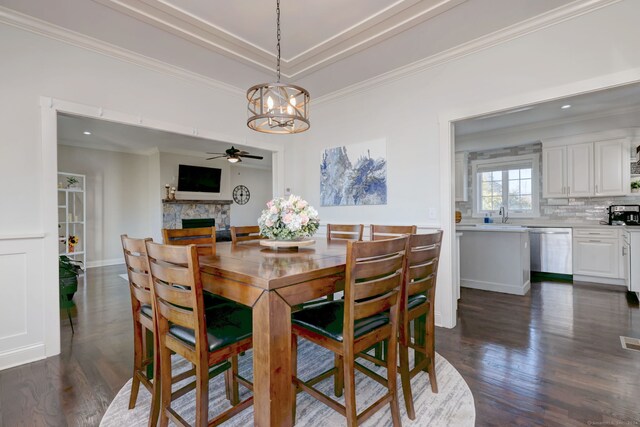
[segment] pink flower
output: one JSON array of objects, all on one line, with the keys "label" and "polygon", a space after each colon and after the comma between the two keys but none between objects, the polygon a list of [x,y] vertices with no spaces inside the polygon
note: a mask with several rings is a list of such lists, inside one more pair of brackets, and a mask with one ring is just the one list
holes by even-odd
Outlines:
[{"label": "pink flower", "polygon": [[291,213],[287,213],[283,218],[283,223],[287,224],[291,223],[293,219],[293,215]]},{"label": "pink flower", "polygon": [[302,214],[300,216],[300,221],[302,225],[306,225],[309,221],[308,215]]},{"label": "pink flower", "polygon": [[273,214],[277,214],[278,212],[278,211],[277,207],[273,206],[270,206],[270,213]]},{"label": "pink flower", "polygon": [[267,203],[267,207],[270,208],[273,206],[273,200],[272,200]]},{"label": "pink flower", "polygon": [[272,220],[271,219],[267,219],[265,222],[265,225],[268,227],[272,227],[274,224]]},{"label": "pink flower", "polygon": [[296,205],[298,209],[303,209],[308,206],[308,202],[304,200],[299,200]]}]

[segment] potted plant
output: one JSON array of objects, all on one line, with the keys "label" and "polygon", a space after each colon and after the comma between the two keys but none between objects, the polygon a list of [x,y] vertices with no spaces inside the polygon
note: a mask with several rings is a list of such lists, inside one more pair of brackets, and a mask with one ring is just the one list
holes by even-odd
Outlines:
[{"label": "potted plant", "polygon": [[636,193],[640,192],[640,180],[636,181],[632,181],[631,184],[631,191],[632,193]]},{"label": "potted plant", "polygon": [[70,176],[68,177],[67,178],[67,188],[78,188],[79,181],[76,177]]},{"label": "potted plant", "polygon": [[73,296],[77,290],[78,276],[82,270],[82,262],[70,259],[69,257],[63,255],[59,257],[59,280],[61,299],[61,305],[64,305],[62,299],[64,297],[66,302],[71,304],[73,306],[72,300]]}]

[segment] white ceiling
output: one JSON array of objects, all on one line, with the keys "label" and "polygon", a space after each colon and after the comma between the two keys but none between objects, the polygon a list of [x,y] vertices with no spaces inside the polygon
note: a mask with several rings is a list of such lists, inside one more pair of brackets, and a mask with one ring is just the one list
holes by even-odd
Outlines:
[{"label": "white ceiling", "polygon": [[[315,97],[321,96],[425,58],[429,58],[564,6],[585,3],[583,0],[485,0],[281,0],[283,79],[302,85]],[[92,38],[244,90],[254,84],[273,80],[275,72],[275,1],[255,0],[45,0],[0,0],[0,5]]]},{"label": "white ceiling", "polygon": [[[143,154],[149,154],[157,148],[161,152],[166,152],[182,154],[206,158],[213,157],[206,152],[222,153],[232,145],[228,143],[210,140],[140,127],[83,117],[64,115],[58,115],[58,138],[59,144],[86,148]],[[245,159],[235,165],[271,169],[272,163],[272,152],[235,144],[235,148],[246,151],[254,155],[263,156],[264,160],[252,159]],[[226,162],[224,158],[211,161],[212,165],[217,162]],[[91,132],[91,135],[84,135],[85,131]]]},{"label": "white ceiling", "polygon": [[[618,115],[631,115],[637,117],[636,126],[640,126],[640,84],[632,84],[546,102],[528,106],[523,106],[508,110],[461,121],[455,124],[455,131],[456,137],[463,137],[467,140],[474,135],[483,135],[515,130],[519,128],[537,126],[539,127],[586,119],[593,119],[605,117],[614,117]],[[563,105],[571,105],[570,109],[561,109]]]}]

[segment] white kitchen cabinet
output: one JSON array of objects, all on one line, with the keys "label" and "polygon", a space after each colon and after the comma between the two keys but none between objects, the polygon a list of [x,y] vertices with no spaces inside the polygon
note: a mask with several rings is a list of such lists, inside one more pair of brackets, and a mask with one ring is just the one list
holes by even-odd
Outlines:
[{"label": "white kitchen cabinet", "polygon": [[468,201],[468,157],[466,152],[459,152],[455,154],[455,201]]},{"label": "white kitchen cabinet", "polygon": [[[589,229],[581,228],[574,230],[573,249],[573,268],[574,280],[580,280],[595,281],[588,278],[602,278],[615,279],[615,281],[605,283],[619,284],[623,284],[624,271],[621,271],[621,265],[622,245],[618,229]],[[589,276],[587,277],[575,277],[577,276]]]},{"label": "white kitchen cabinet", "polygon": [[588,197],[594,195],[594,151],[592,142],[567,146],[567,185],[566,194],[570,197]]},{"label": "white kitchen cabinet", "polygon": [[557,140],[552,143],[543,143],[543,175],[542,179],[543,197],[550,198],[584,197],[603,196],[616,196],[628,194],[630,186],[629,146],[627,138],[614,139],[592,142],[573,142],[569,144],[560,144]]},{"label": "white kitchen cabinet", "polygon": [[542,160],[543,172],[542,184],[543,188],[543,197],[548,198],[560,198],[567,197],[565,190],[566,188],[566,154],[567,150],[564,145],[559,147],[543,148],[543,156]]},{"label": "white kitchen cabinet", "polygon": [[626,139],[615,139],[606,141],[599,141],[594,143],[595,151],[595,196],[615,196],[628,194],[630,190],[630,160],[629,147]]}]

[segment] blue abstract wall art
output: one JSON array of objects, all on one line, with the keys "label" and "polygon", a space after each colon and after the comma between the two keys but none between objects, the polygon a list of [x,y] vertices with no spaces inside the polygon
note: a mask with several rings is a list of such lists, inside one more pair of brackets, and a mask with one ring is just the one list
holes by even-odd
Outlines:
[{"label": "blue abstract wall art", "polygon": [[371,142],[355,144],[325,149],[322,154],[320,169],[321,175],[320,190],[321,206],[383,205],[387,203],[387,177],[386,140],[376,140]]}]

